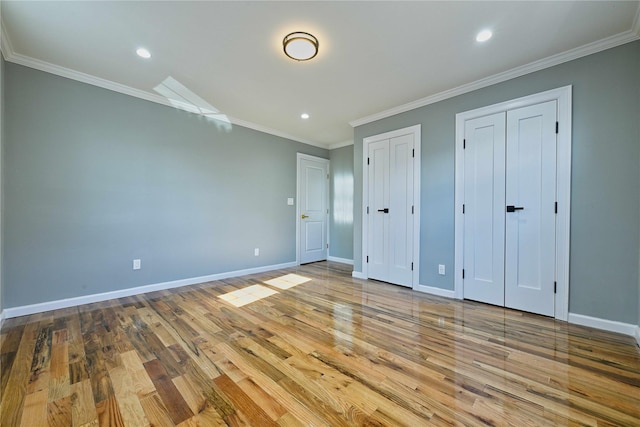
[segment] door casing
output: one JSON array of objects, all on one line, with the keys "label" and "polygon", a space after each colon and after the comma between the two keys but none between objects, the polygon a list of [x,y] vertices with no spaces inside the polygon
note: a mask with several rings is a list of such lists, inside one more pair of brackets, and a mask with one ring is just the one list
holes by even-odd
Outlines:
[{"label": "door casing", "polygon": [[558,124],[557,147],[557,191],[558,211],[556,221],[556,272],[557,292],[555,296],[555,313],[554,317],[560,320],[568,320],[569,282],[570,224],[570,211],[571,147],[572,138],[571,133],[572,85],[559,88],[456,114],[455,159],[455,260],[454,293],[455,298],[463,300],[463,289],[464,283],[462,277],[464,245],[464,217],[462,211],[462,206],[464,202],[464,153],[463,149],[465,122],[471,119],[554,100],[557,101]]},{"label": "door casing", "polygon": [[420,154],[421,150],[421,124],[416,125],[368,137],[363,139],[363,187],[362,194],[363,198],[362,213],[362,276],[358,275],[359,278],[368,279],[368,267],[367,263],[368,241],[368,222],[367,207],[369,204],[369,173],[367,165],[367,159],[369,151],[369,144],[382,140],[393,138],[409,134],[413,134],[414,140],[415,160],[413,174],[413,197],[414,203],[413,226],[414,239],[413,240],[413,262],[412,289],[419,290],[420,252],[420,192],[421,158]]}]

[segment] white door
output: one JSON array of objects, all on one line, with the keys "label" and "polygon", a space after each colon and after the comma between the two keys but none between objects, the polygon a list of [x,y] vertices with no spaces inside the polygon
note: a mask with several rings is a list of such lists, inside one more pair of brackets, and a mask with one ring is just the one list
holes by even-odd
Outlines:
[{"label": "white door", "polygon": [[556,222],[555,204],[556,200],[556,100],[465,121],[464,162],[464,298],[541,314],[553,316],[555,311],[554,301]]},{"label": "white door", "polygon": [[504,306],[504,282],[505,184],[505,113],[498,113],[493,115],[465,121],[464,180],[465,204],[464,202],[464,298]]},{"label": "white door", "polygon": [[328,213],[328,180],[329,160],[299,155],[298,185],[299,189],[299,236],[300,264],[327,260],[327,237]]},{"label": "white door", "polygon": [[404,286],[413,287],[413,220],[412,216],[414,187],[414,134],[412,133],[374,142],[368,144],[368,244],[368,277]]},{"label": "white door", "polygon": [[507,209],[506,217],[505,282],[505,305],[508,307],[550,316],[554,316],[555,306],[554,301],[556,218],[555,208],[556,196],[556,100],[507,112],[507,139],[506,204],[514,207]]}]

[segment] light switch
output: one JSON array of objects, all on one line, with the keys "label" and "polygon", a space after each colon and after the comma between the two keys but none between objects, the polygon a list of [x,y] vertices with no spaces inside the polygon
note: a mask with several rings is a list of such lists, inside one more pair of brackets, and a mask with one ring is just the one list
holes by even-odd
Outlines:
[{"label": "light switch", "polygon": [[294,198],[288,198],[287,201],[287,205],[293,206],[294,204]]}]

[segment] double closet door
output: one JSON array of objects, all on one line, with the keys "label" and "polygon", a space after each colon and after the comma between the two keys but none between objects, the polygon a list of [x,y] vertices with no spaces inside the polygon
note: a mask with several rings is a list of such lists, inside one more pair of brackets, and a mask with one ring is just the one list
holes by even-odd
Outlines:
[{"label": "double closet door", "polygon": [[414,209],[414,154],[415,134],[407,134],[376,141],[368,144],[368,194],[367,219],[368,223],[366,257],[368,268],[368,277],[374,279],[409,287],[413,287],[413,245],[414,231],[413,215]]},{"label": "double closet door", "polygon": [[556,251],[557,100],[533,105],[465,121],[464,136],[464,271],[463,282],[464,298],[550,316],[554,316],[555,304]]}]

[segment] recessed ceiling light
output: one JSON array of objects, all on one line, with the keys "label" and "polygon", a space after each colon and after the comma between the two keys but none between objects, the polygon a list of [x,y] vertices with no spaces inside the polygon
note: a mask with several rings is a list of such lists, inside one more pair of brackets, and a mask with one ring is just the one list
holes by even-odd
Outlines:
[{"label": "recessed ceiling light", "polygon": [[137,55],[143,58],[148,59],[151,57],[151,54],[147,49],[143,48],[138,48],[136,51]]},{"label": "recessed ceiling light", "polygon": [[477,42],[484,42],[488,40],[492,37],[492,31],[488,30],[483,30],[477,34],[476,39]]},{"label": "recessed ceiling light", "polygon": [[302,113],[300,117],[303,119],[308,119],[310,117],[309,114],[305,113]]}]

